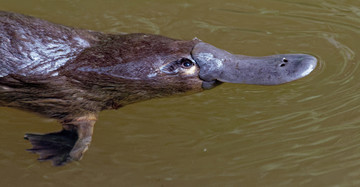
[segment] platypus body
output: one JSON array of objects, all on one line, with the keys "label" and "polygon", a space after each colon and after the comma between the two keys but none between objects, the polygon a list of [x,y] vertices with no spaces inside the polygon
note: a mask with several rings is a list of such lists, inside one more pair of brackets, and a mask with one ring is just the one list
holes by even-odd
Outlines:
[{"label": "platypus body", "polygon": [[34,147],[29,150],[40,155],[40,160],[52,160],[54,165],[61,165],[70,161],[81,159],[90,144],[94,126],[99,112],[106,109],[116,109],[129,104],[145,100],[173,95],[180,95],[199,92],[212,88],[224,82],[248,84],[275,85],[292,81],[306,76],[315,68],[317,61],[315,57],[304,54],[297,54],[277,55],[262,57],[252,57],[240,55],[234,55],[197,39],[187,41],[173,39],[162,36],[138,33],[134,34],[110,34],[67,27],[32,17],[19,14],[0,11],[0,107],[12,107],[37,113],[47,117],[59,120],[63,127],[63,131],[46,134],[26,134],[24,138],[29,140]]}]

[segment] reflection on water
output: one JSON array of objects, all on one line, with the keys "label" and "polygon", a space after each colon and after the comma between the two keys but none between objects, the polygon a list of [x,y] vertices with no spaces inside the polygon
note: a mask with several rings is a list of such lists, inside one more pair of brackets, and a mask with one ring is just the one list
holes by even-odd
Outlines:
[{"label": "reflection on water", "polygon": [[154,100],[125,107],[117,111],[102,112],[96,126],[93,144],[83,160],[60,168],[54,168],[48,163],[40,163],[35,160],[36,156],[23,151],[31,146],[21,138],[25,132],[51,132],[61,128],[56,121],[45,119],[29,113],[7,108],[0,108],[1,129],[0,164],[1,186],[29,185],[46,186],[74,185],[81,186],[96,186],[100,185],[115,186],[226,186],[355,186],[360,184],[360,121],[359,115],[360,97],[359,90],[360,73],[358,52],[360,29],[360,3],[356,1],[265,0],[251,1],[244,0],[238,1],[228,0],[213,2],[199,0],[175,2],[155,1],[107,1],[100,3],[96,1],[18,1],[0,2],[1,9],[29,14],[63,24],[107,32],[143,32],[164,35],[181,39],[191,39],[195,36],[220,48],[239,54],[260,56],[281,53],[309,53],[319,58],[319,66],[310,76],[292,83],[273,87],[225,84],[213,90],[190,96]]}]

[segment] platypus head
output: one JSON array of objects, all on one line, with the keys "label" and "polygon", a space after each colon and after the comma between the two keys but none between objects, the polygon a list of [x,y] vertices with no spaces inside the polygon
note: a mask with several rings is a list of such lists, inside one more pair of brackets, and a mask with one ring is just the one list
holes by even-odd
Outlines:
[{"label": "platypus head", "polygon": [[78,57],[74,65],[76,70],[81,72],[77,74],[83,77],[85,73],[97,73],[90,76],[106,76],[102,78],[98,78],[96,84],[104,80],[107,88],[119,82],[123,90],[128,90],[130,95],[139,93],[143,95],[148,95],[149,98],[192,92],[198,92],[203,90],[212,88],[224,82],[245,84],[274,85],[286,83],[303,77],[309,74],[316,66],[317,61],[315,57],[304,54],[297,54],[277,55],[262,57],[254,57],[232,54],[196,39],[188,41],[176,40],[161,36],[156,35],[136,34],[130,34],[126,35],[114,35],[110,37],[101,44],[92,48],[85,50],[83,54]]},{"label": "platypus head", "polygon": [[[144,60],[139,60],[143,65],[143,67],[149,66],[144,64],[151,63],[150,71],[146,74],[147,78],[159,81],[163,86],[167,85],[180,91],[192,90],[208,89],[212,88],[222,83],[233,83],[263,85],[276,85],[286,83],[306,76],[316,68],[317,60],[315,57],[305,54],[283,54],[260,57],[255,57],[240,55],[235,55],[206,43],[196,39],[189,41],[184,41],[174,40],[158,36],[146,36],[149,37],[159,37],[152,40],[152,44],[157,44],[152,47],[151,51],[143,50],[148,54],[142,55]],[[149,62],[145,59],[151,59]],[[140,77],[145,74],[136,76]]]}]

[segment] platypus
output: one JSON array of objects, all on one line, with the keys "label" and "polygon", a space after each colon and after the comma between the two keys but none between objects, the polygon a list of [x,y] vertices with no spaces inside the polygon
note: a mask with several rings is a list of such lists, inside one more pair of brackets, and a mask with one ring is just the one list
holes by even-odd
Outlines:
[{"label": "platypus", "polygon": [[45,134],[26,134],[25,139],[29,140],[33,146],[29,151],[39,154],[39,160],[51,160],[54,165],[62,165],[73,160],[80,160],[90,144],[95,123],[99,112],[108,109],[117,109],[130,104],[154,98],[195,93],[210,89],[223,83],[255,84],[260,85],[278,85],[298,79],[308,75],[316,67],[317,59],[309,54],[280,54],[262,57],[255,57],[240,55],[235,55],[204,42],[196,38],[191,40],[179,40],[157,35],[139,33],[131,34],[110,34],[82,29],[78,29],[57,24],[22,14],[0,11],[0,107],[12,107],[36,113],[49,118],[57,119],[62,125],[62,131]]}]

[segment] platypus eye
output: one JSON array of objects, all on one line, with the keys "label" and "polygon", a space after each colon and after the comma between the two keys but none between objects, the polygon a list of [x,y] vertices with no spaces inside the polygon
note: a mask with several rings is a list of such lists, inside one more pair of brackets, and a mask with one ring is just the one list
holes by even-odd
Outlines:
[{"label": "platypus eye", "polygon": [[[178,73],[183,70],[183,71],[187,71],[187,69],[193,68],[192,67],[196,64],[191,60],[186,58],[183,58],[179,59],[175,60],[177,61],[173,61],[162,66],[160,68],[161,71],[167,74],[171,74],[174,75]],[[185,68],[186,70],[184,70]]]},{"label": "platypus eye", "polygon": [[193,66],[194,64],[191,60],[187,59],[183,58],[185,59],[181,59],[181,64],[183,68],[189,68]]}]

